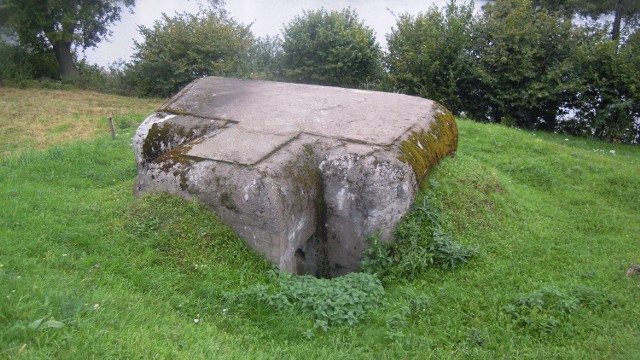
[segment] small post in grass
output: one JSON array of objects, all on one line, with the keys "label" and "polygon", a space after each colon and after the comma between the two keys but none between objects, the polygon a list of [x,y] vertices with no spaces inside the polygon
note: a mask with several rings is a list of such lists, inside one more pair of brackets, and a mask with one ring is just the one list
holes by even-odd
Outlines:
[{"label": "small post in grass", "polygon": [[114,127],[112,115],[109,115],[108,118],[109,125],[112,137],[112,139],[115,139],[116,134],[115,133],[115,129]]}]

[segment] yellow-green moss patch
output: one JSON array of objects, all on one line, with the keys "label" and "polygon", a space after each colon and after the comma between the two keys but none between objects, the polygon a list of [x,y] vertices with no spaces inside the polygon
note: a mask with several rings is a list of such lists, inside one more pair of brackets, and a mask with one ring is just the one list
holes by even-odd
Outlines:
[{"label": "yellow-green moss patch", "polygon": [[457,149],[458,135],[458,129],[454,118],[450,111],[441,105],[436,105],[434,117],[434,121],[429,130],[414,131],[410,134],[409,138],[401,143],[401,149],[402,155],[398,159],[412,166],[418,182],[420,182],[431,169],[438,164],[441,159],[450,154],[454,154]]}]

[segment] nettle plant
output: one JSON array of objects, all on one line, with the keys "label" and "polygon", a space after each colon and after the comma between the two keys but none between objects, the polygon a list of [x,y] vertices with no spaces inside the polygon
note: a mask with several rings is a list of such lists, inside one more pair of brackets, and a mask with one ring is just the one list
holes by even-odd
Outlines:
[{"label": "nettle plant", "polygon": [[596,313],[604,311],[609,308],[620,306],[617,300],[611,295],[605,291],[583,287],[578,287],[567,289],[562,289],[554,287],[545,287],[539,290],[520,296],[511,303],[504,307],[503,312],[510,317],[515,327],[529,332],[535,335],[555,334],[570,323],[576,312],[583,312]]},{"label": "nettle plant", "polygon": [[252,308],[265,306],[267,311],[283,311],[294,308],[302,311],[311,314],[314,320],[314,327],[326,331],[332,326],[341,324],[356,325],[366,312],[383,304],[385,291],[379,279],[374,275],[363,273],[352,273],[333,279],[316,278],[311,276],[294,276],[284,273],[273,273],[270,277],[270,284],[254,286],[237,293],[229,293],[225,296],[229,302],[235,306]]},{"label": "nettle plant", "polygon": [[364,259],[359,263],[363,272],[377,275],[384,279],[412,279],[418,277],[430,268],[453,269],[466,263],[479,252],[476,248],[464,246],[454,241],[451,235],[443,230],[438,210],[430,204],[434,195],[431,191],[414,201],[412,209],[403,219],[397,227],[394,233],[394,241],[389,243],[380,241],[379,236],[375,235],[369,238],[371,246],[364,251]]}]

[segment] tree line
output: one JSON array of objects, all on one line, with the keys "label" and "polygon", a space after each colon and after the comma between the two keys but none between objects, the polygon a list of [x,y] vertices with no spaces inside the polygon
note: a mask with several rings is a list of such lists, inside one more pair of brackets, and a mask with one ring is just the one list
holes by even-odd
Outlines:
[{"label": "tree line", "polygon": [[0,42],[0,83],[16,86],[40,78],[62,79],[103,91],[139,96],[171,96],[194,79],[211,75],[296,82],[397,92],[433,99],[442,103],[455,113],[479,121],[587,136],[614,142],[637,143],[640,139],[640,38],[640,0],[568,0],[560,1],[532,0],[497,0],[488,3],[476,14],[472,3],[459,5],[452,1],[442,9],[433,7],[424,12],[397,15],[395,25],[386,36],[386,51],[377,43],[373,30],[360,20],[355,10],[330,11],[323,9],[304,11],[284,26],[281,37],[254,37],[249,26],[237,22],[226,12],[220,0],[210,0],[210,6],[195,14],[182,13],[166,14],[150,27],[138,27],[143,40],[136,42],[132,60],[104,69],[73,56],[72,47],[87,48],[97,45],[108,33],[108,26],[119,20],[121,10],[134,7],[134,0],[109,1],[105,0],[0,0],[0,22],[5,34]]}]

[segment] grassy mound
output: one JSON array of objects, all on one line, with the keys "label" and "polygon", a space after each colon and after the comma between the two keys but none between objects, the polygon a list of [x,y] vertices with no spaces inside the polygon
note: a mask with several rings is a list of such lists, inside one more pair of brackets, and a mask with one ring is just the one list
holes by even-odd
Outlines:
[{"label": "grassy mound", "polygon": [[[450,270],[432,267],[411,278],[396,277],[381,284],[369,275],[332,283],[306,279],[297,282],[273,272],[273,268],[244,246],[239,238],[201,205],[162,195],[133,199],[132,188],[136,172],[129,138],[145,114],[128,113],[130,124],[121,124],[116,141],[107,136],[63,143],[40,150],[20,147],[20,140],[0,161],[0,358],[283,358],[592,358],[632,358],[639,353],[640,279],[624,277],[626,267],[639,263],[640,205],[640,148],[460,121],[458,156],[444,160],[425,182],[424,194],[429,198],[429,214],[438,213],[438,227],[463,246],[479,250],[469,262]],[[2,127],[16,139],[24,138],[21,128]],[[109,97],[116,108],[132,99]],[[88,112],[93,103],[79,101],[80,113]],[[1,111],[4,124],[15,117]],[[58,117],[75,121],[71,112]],[[62,131],[72,138],[75,127]],[[345,321],[334,321],[333,315],[344,317]]]}]

